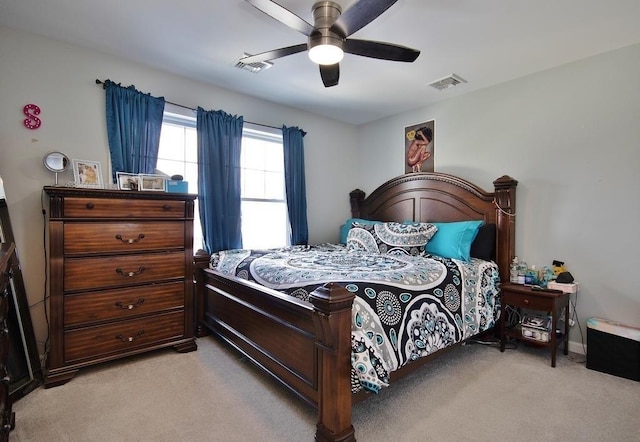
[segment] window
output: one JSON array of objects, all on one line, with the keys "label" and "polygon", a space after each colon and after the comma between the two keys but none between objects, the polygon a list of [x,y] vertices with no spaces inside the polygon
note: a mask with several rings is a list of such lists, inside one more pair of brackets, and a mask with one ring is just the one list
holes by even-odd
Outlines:
[{"label": "window", "polygon": [[[277,129],[268,129],[249,123],[244,123],[241,153],[241,207],[243,248],[268,248],[289,245],[289,227],[285,193],[283,148],[281,132]],[[188,183],[189,193],[197,193],[197,135],[195,118],[172,113],[164,112],[157,166],[158,171],[170,176],[178,174],[183,176]],[[203,249],[203,239],[198,210],[198,201],[196,200],[194,219],[194,250]]]},{"label": "window", "polygon": [[[196,118],[165,112],[162,126],[156,170],[168,176],[181,175],[188,184],[188,193],[197,194],[197,179],[198,175],[197,162],[197,141]],[[203,248],[203,236],[199,219],[198,202],[196,198],[194,210],[194,252]]]},{"label": "window", "polygon": [[241,166],[242,226],[243,248],[269,248],[286,246],[289,242],[289,231],[288,216],[285,193],[284,166],[284,158],[282,136],[279,130],[268,132],[261,128],[257,129],[250,124],[244,123],[241,153]]}]

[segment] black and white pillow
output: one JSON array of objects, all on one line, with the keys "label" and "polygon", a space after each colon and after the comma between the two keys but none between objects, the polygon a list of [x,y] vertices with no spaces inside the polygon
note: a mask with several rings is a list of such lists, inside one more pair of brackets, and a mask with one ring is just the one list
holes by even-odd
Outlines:
[{"label": "black and white pillow", "polygon": [[385,223],[372,225],[354,223],[347,237],[347,248],[350,250],[361,250],[374,253],[389,254],[400,254],[417,256],[423,253],[425,245],[437,231],[437,227],[430,223],[408,223],[386,222]]}]

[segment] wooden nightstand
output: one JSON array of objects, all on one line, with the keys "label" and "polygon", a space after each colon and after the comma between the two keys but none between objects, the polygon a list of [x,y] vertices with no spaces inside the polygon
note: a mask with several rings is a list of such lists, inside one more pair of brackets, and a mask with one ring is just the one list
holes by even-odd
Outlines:
[{"label": "wooden nightstand", "polygon": [[[564,354],[568,355],[569,310],[568,306],[570,295],[559,290],[535,290],[530,286],[510,284],[502,284],[500,288],[501,292],[501,306],[500,331],[501,341],[500,350],[504,353],[506,337],[512,337],[542,347],[551,347],[551,366],[556,367],[556,352],[558,344],[556,333],[559,312],[565,307],[564,322]],[[540,341],[523,336],[520,324],[510,330],[505,328],[506,306],[518,307],[530,310],[545,312],[551,312],[552,322],[549,342]]]}]

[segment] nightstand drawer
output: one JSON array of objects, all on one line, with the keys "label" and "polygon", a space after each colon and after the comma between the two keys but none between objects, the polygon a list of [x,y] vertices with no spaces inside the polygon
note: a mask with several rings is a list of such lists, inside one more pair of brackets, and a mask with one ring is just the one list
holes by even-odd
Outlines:
[{"label": "nightstand drawer", "polygon": [[180,281],[164,284],[156,284],[149,286],[135,287],[97,292],[89,292],[65,296],[64,305],[64,323],[67,328],[90,323],[116,319],[121,319],[174,309],[184,308],[184,282]]},{"label": "nightstand drawer", "polygon": [[168,222],[145,222],[79,223],[67,223],[64,228],[64,251],[65,255],[91,254],[127,251],[164,250],[180,248],[184,247],[184,235],[185,223],[178,221],[170,221]]},{"label": "nightstand drawer", "polygon": [[185,201],[154,200],[138,200],[132,201],[124,199],[96,198],[66,198],[64,204],[64,217],[69,218],[185,218]]},{"label": "nightstand drawer", "polygon": [[64,270],[64,288],[65,292],[71,291],[133,285],[158,281],[159,282],[178,278],[185,279],[185,253],[181,252],[146,254],[133,254],[129,255],[89,258],[70,258],[66,260]]},{"label": "nightstand drawer", "polygon": [[184,336],[184,312],[180,311],[172,313],[113,323],[107,325],[84,328],[66,332],[64,338],[64,359],[66,363],[112,353],[133,350],[149,345],[177,339]]},{"label": "nightstand drawer", "polygon": [[549,311],[553,308],[553,299],[546,298],[533,295],[508,292],[509,291],[503,293],[503,303],[517,307],[528,308],[536,310]]}]

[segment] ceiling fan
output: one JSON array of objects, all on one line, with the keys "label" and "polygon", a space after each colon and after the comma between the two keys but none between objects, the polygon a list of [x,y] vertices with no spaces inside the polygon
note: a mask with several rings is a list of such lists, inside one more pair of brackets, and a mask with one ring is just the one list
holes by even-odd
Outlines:
[{"label": "ceiling fan", "polygon": [[314,26],[272,0],[245,0],[251,5],[266,14],[308,37],[307,43],[281,48],[241,58],[240,62],[247,64],[269,61],[308,50],[310,59],[319,65],[320,74],[325,87],[337,86],[339,79],[339,64],[345,52],[357,55],[384,60],[412,62],[419,56],[420,51],[406,47],[389,43],[367,40],[352,39],[348,37],[374,20],[398,0],[357,0],[343,13],[340,5],[332,1],[317,1],[312,7]]}]

